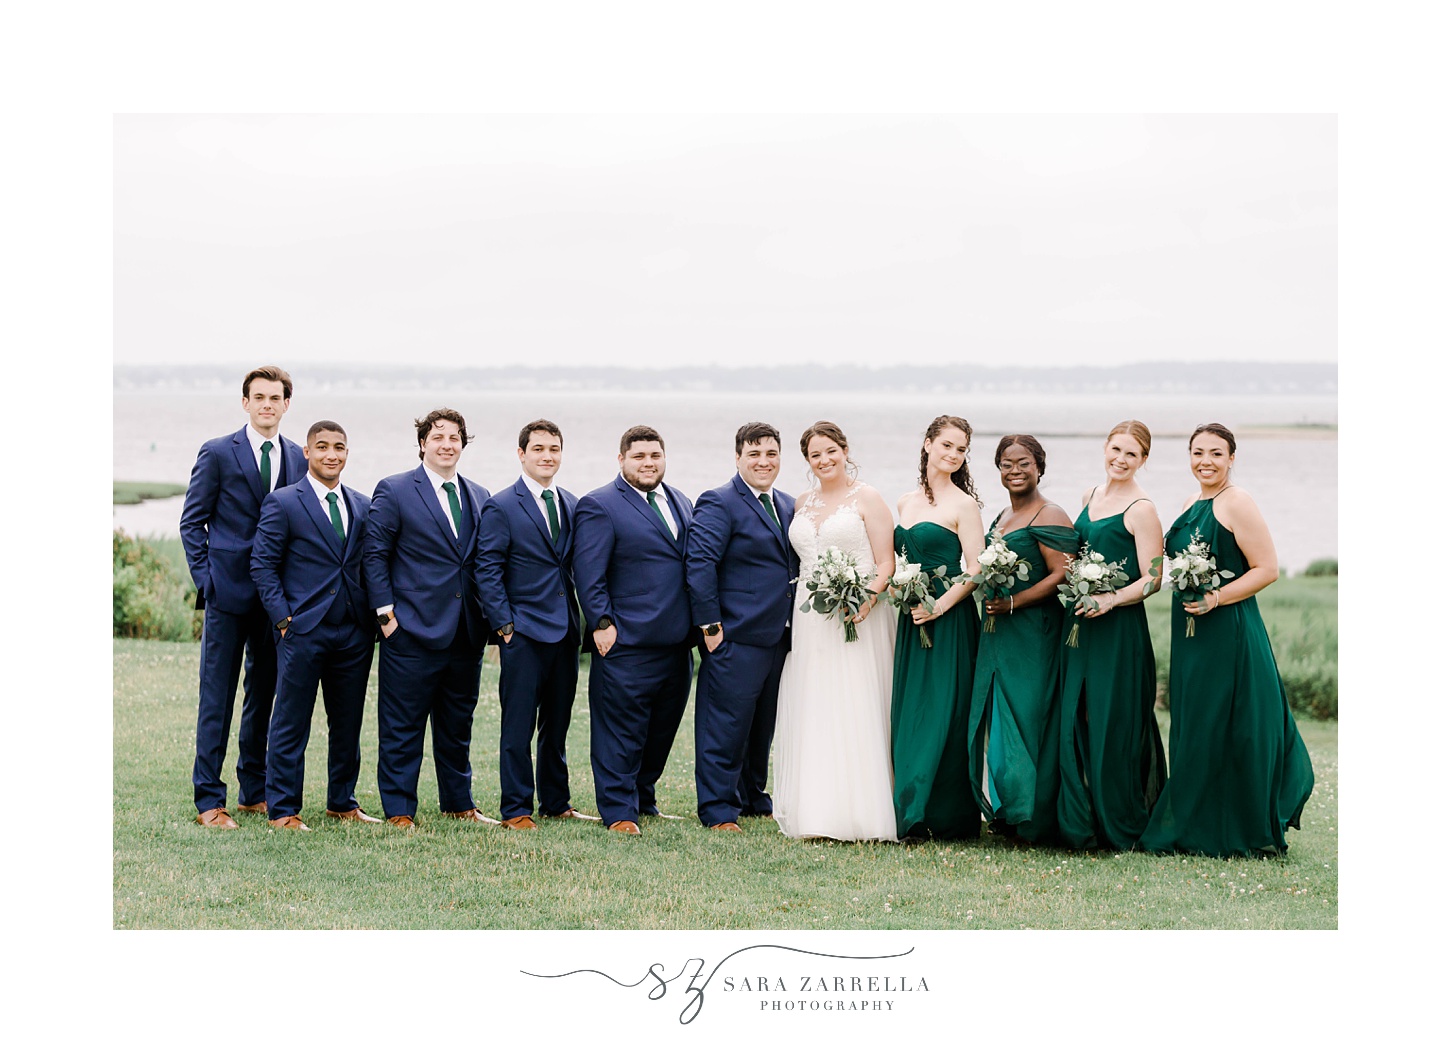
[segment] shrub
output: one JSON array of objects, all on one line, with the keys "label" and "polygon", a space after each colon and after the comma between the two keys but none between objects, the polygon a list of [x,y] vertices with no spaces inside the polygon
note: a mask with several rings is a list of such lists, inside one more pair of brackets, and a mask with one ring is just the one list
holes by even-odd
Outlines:
[{"label": "shrub", "polygon": [[175,565],[148,542],[129,536],[120,529],[113,532],[113,633],[117,636],[179,641],[198,640],[200,635],[201,618],[195,609],[195,592],[184,572],[179,575]]},{"label": "shrub", "polygon": [[1331,577],[1338,576],[1338,559],[1331,558],[1313,560],[1301,574],[1306,577]]}]

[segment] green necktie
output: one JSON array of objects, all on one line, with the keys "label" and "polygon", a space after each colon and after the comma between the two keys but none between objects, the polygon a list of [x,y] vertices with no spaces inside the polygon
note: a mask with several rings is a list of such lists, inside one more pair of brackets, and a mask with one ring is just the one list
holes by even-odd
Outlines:
[{"label": "green necktie", "polygon": [[261,456],[260,473],[264,496],[271,491],[271,476],[270,453],[273,447],[271,440],[262,442],[261,449]]},{"label": "green necktie", "polygon": [[767,513],[778,529],[780,528],[780,522],[773,505],[769,494],[765,493],[761,493],[758,497],[765,507]]},{"label": "green necktie", "polygon": [[346,535],[343,525],[340,510],[338,506],[338,493],[329,491],[326,496],[329,506],[329,512],[332,524],[340,540],[345,541]]},{"label": "green necktie", "polygon": [[455,483],[451,482],[444,482],[441,487],[447,492],[450,510],[453,519],[456,535],[460,535],[462,517],[461,504],[457,495]]},{"label": "green necktie", "polygon": [[552,490],[546,489],[541,492],[547,509],[551,540],[557,542],[560,531],[560,523],[554,500],[554,494]]},{"label": "green necktie", "polygon": [[659,504],[656,499],[656,493],[653,489],[647,492],[647,501],[654,510],[668,530],[670,526]]}]

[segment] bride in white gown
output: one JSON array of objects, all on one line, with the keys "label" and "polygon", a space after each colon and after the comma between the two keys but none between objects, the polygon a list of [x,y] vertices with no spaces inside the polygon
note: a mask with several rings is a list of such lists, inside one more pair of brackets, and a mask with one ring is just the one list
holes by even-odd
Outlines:
[{"label": "bride in white gown", "polygon": [[[842,619],[793,610],[791,646],[780,681],[775,746],[774,810],[781,832],[792,837],[827,837],[842,840],[897,840],[889,732],[892,674],[897,613],[871,599],[857,617],[859,640],[847,644]],[[869,587],[880,593],[894,570],[891,511],[873,488],[853,479],[845,436],[836,425],[821,420],[802,434],[801,449],[820,487],[798,498],[788,537],[800,560],[800,576],[807,577],[821,552],[832,546],[852,556],[865,571],[876,570]],[[799,589],[794,600],[799,607],[804,592]]]}]

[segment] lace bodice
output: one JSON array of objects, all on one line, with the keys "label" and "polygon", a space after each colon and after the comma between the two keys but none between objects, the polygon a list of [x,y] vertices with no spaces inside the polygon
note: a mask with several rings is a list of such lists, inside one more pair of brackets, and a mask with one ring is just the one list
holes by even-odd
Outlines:
[{"label": "lace bodice", "polygon": [[800,569],[803,576],[811,571],[821,551],[828,547],[834,547],[853,556],[859,566],[868,572],[874,568],[874,560],[865,524],[856,507],[856,497],[861,485],[853,485],[842,503],[829,513],[817,491],[808,492],[796,502],[794,516],[788,531],[789,540],[800,560]]}]

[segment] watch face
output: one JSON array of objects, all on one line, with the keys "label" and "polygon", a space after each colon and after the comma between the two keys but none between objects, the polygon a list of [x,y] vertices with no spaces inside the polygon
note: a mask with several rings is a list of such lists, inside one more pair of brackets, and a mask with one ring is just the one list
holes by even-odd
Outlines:
[{"label": "watch face", "polygon": [[712,624],[704,628],[705,635],[714,636],[720,632],[721,628],[719,624]]}]

